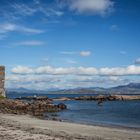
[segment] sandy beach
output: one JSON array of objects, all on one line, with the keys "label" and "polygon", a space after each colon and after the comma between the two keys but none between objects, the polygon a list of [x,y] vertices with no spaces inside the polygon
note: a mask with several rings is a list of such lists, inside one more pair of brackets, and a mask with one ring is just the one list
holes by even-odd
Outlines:
[{"label": "sandy beach", "polygon": [[78,139],[87,140],[139,140],[140,138],[140,131],[138,130],[122,128],[114,128],[98,126],[92,126],[88,125],[78,124],[63,122],[56,121],[44,120],[33,117],[26,115],[14,115],[0,114],[0,140],[50,140],[80,140]]}]

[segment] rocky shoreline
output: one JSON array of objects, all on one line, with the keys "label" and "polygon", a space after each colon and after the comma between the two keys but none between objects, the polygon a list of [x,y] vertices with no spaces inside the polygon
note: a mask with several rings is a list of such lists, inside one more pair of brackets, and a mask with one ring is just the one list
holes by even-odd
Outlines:
[{"label": "rocky shoreline", "polygon": [[140,95],[98,95],[96,96],[87,96],[73,97],[65,97],[55,98],[52,100],[56,101],[60,101],[75,100],[81,100],[96,101],[120,101],[135,100],[140,100]]},{"label": "rocky shoreline", "polygon": [[[85,96],[70,98],[63,97],[61,98],[50,99],[47,97],[27,97],[16,99],[0,99],[0,139],[7,140],[12,140],[10,139],[17,140],[40,140],[44,139],[57,140],[80,140],[78,139],[85,140],[109,140],[107,139],[116,140],[129,140],[127,139],[135,140],[139,140],[140,136],[140,131],[138,130],[129,129],[123,128],[117,128],[97,126],[92,126],[88,125],[78,124],[56,121],[51,121],[56,119],[37,119],[43,117],[44,113],[57,112],[68,108],[67,107],[63,102],[64,101],[70,100],[101,101],[117,101],[122,100],[120,101],[135,100],[140,100],[140,96],[115,95],[99,95],[97,96]],[[62,103],[56,104],[54,104],[54,101],[62,101]]]},{"label": "rocky shoreline", "polygon": [[77,100],[82,100],[97,101],[101,101],[99,100],[106,101],[116,101],[120,100],[124,101],[129,100],[140,100],[140,95],[94,95],[96,96],[92,95],[91,96],[87,95],[89,96],[72,97],[61,97],[49,99],[48,98],[47,96],[37,96],[39,97],[30,96],[17,98],[15,99],[20,100],[35,101],[47,101],[49,100],[50,102],[57,101],[62,101]]},{"label": "rocky shoreline", "polygon": [[[5,99],[7,98],[0,99],[0,113],[10,114],[14,114],[23,115],[28,114],[34,116],[45,116],[43,115],[52,112],[57,112],[62,110],[67,109],[67,107],[64,103],[54,104],[54,101],[62,101],[76,100],[94,101],[98,101],[98,105],[99,104],[105,101],[121,101],[136,100],[140,100],[140,95],[135,96],[133,95],[99,95],[95,96],[89,96],[71,97],[63,97],[50,99],[46,96],[34,97],[23,97],[15,99]],[[44,117],[46,117],[47,115]]]},{"label": "rocky shoreline", "polygon": [[34,116],[42,116],[45,114],[43,113],[52,112],[57,112],[67,108],[65,104],[62,103],[55,105],[52,100],[46,97],[45,96],[45,100],[39,99],[35,100],[31,102],[24,101],[15,99],[16,100],[10,99],[0,99],[0,113],[8,114],[12,114],[23,115],[28,114]]}]

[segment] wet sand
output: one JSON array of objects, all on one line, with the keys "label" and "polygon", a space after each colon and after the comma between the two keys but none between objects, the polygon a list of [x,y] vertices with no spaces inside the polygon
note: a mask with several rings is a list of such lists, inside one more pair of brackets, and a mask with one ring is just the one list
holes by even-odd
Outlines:
[{"label": "wet sand", "polygon": [[37,118],[26,115],[14,115],[0,114],[0,140],[50,140],[139,140],[140,138],[140,130],[121,128],[103,127],[101,126],[94,126],[79,124],[63,122],[46,120],[42,120]]}]

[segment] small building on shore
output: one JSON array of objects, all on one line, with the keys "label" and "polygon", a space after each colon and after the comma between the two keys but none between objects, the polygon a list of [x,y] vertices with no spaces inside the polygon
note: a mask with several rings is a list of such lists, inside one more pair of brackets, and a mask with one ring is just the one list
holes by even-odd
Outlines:
[{"label": "small building on shore", "polygon": [[6,96],[5,91],[5,86],[4,88],[5,82],[5,66],[0,66],[0,96],[6,97],[4,96]]}]

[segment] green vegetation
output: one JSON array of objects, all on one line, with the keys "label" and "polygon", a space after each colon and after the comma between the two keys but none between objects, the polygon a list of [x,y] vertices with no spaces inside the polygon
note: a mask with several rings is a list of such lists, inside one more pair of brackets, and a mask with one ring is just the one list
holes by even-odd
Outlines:
[{"label": "green vegetation", "polygon": [[0,99],[4,99],[6,97],[4,97],[0,95]]}]

